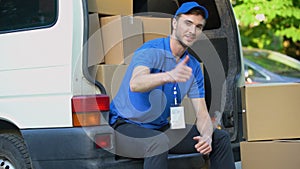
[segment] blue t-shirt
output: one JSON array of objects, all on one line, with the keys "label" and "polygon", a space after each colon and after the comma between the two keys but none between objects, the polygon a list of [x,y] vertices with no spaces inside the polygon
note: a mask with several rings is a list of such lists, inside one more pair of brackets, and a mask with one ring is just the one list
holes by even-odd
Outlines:
[{"label": "blue t-shirt", "polygon": [[133,57],[118,91],[110,106],[111,111],[109,124],[114,124],[119,117],[130,123],[136,124],[146,128],[158,129],[169,123],[168,118],[170,115],[170,108],[174,101],[174,85],[177,85],[177,93],[179,93],[178,99],[179,101],[186,95],[190,98],[204,98],[204,89],[203,76],[200,64],[192,55],[187,52],[181,58],[181,62],[188,54],[190,58],[187,65],[192,68],[193,75],[187,82],[181,83],[168,83],[157,87],[148,92],[131,92],[129,85],[132,73],[135,67],[140,66],[145,66],[149,68],[151,73],[157,73],[169,71],[175,68],[177,64],[175,58],[172,54],[170,47],[170,37],[165,38],[161,38],[146,42],[143,46],[136,50]]}]

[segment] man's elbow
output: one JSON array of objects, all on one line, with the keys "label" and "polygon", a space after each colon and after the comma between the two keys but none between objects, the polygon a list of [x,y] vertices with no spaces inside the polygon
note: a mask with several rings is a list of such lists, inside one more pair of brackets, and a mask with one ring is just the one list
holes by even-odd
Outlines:
[{"label": "man's elbow", "polygon": [[138,83],[134,81],[130,81],[129,87],[132,93],[133,92],[145,92],[149,91],[147,87],[144,85],[140,83]]},{"label": "man's elbow", "polygon": [[138,86],[135,82],[131,80],[129,86],[131,91],[134,92],[138,92]]}]

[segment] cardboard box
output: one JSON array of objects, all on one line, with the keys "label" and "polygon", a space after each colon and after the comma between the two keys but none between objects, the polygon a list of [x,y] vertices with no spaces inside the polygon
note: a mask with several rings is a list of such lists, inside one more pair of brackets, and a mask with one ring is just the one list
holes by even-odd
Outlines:
[{"label": "cardboard box", "polygon": [[97,73],[96,74],[96,80],[102,83],[111,99],[109,100],[111,100],[114,98],[118,91],[121,83],[128,67],[128,65],[111,65],[104,64],[100,65],[96,65],[95,68]]},{"label": "cardboard box", "polygon": [[294,83],[285,83],[283,84],[261,84],[249,85],[243,88],[242,87],[243,103],[243,109],[245,110],[243,113],[243,121],[244,135],[248,141],[265,140],[285,139],[296,138],[300,138],[300,125],[299,121],[300,117],[300,84]]},{"label": "cardboard box", "polygon": [[171,18],[166,18],[148,17],[136,16],[136,18],[138,18],[142,20],[143,26],[143,32],[144,42],[146,42],[153,39],[165,37],[169,36],[171,33]]},{"label": "cardboard box", "polygon": [[88,8],[89,12],[96,12],[101,14],[112,15],[132,15],[133,13],[133,0],[88,0]]},{"label": "cardboard box", "polygon": [[186,124],[195,124],[196,120],[196,116],[195,111],[194,109],[191,101],[190,98],[185,97],[182,101],[182,106],[184,107],[184,111],[185,119]]},{"label": "cardboard box", "polygon": [[299,169],[300,163],[299,156],[300,158],[300,140],[292,140],[288,141],[270,141],[248,142],[240,142],[241,148],[241,159],[242,169]]},{"label": "cardboard box", "polygon": [[103,43],[105,55],[105,64],[129,64],[132,56],[135,50],[140,47],[143,43],[142,24],[142,20],[129,16],[124,16],[116,15],[118,16],[101,17],[101,27],[103,39]]},{"label": "cardboard box", "polygon": [[97,13],[95,13],[89,15],[89,32],[88,47],[88,66],[97,65],[95,64],[103,63],[104,61],[104,53],[102,40],[102,36],[100,28],[100,23],[99,18]]}]

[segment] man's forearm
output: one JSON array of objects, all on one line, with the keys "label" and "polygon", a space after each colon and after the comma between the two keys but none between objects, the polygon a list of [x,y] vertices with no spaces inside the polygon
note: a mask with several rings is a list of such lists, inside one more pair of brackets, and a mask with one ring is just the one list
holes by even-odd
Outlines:
[{"label": "man's forearm", "polygon": [[203,98],[195,98],[197,99],[192,99],[192,101],[196,114],[197,122],[196,120],[196,125],[198,130],[201,134],[201,136],[206,137],[210,139],[211,139],[213,131],[213,127],[212,122],[207,109],[205,99]]},{"label": "man's forearm", "polygon": [[211,141],[213,132],[213,127],[212,122],[209,116],[210,115],[201,115],[203,116],[197,117],[197,121],[196,123],[198,131],[200,132],[202,137],[207,138],[209,138],[211,143]]},{"label": "man's forearm", "polygon": [[179,82],[186,82],[191,77],[192,73],[192,69],[186,65],[189,60],[189,56],[185,56],[187,57],[181,62],[173,69],[169,71],[165,72],[157,73],[150,73],[150,69],[148,67],[144,66],[138,66],[134,69],[130,82],[130,87],[131,91],[136,92],[145,92],[149,91],[154,88],[161,85],[172,82],[172,83]]},{"label": "man's forearm", "polygon": [[150,91],[150,90],[155,88],[156,87],[164,84],[170,82],[170,78],[168,74],[169,73],[163,72],[162,73],[148,74],[143,74],[132,78],[130,82],[130,87],[131,91],[136,92],[145,92]]}]

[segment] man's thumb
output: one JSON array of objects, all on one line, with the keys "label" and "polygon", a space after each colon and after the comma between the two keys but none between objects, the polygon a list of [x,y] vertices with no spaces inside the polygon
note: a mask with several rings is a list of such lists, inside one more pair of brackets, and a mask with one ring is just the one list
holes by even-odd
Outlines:
[{"label": "man's thumb", "polygon": [[189,60],[189,56],[187,54],[186,56],[182,62],[182,64],[187,64]]},{"label": "man's thumb", "polygon": [[199,141],[201,137],[200,136],[197,136],[193,137],[194,140]]}]

